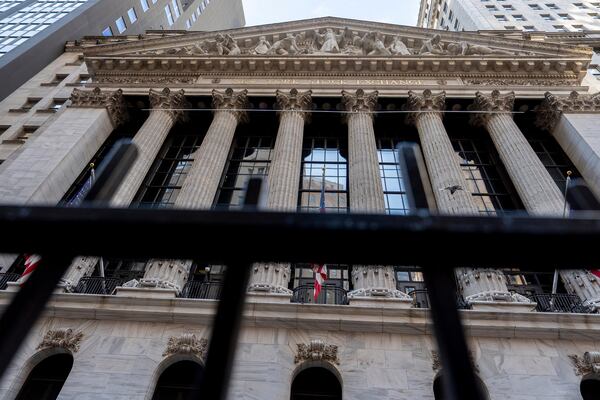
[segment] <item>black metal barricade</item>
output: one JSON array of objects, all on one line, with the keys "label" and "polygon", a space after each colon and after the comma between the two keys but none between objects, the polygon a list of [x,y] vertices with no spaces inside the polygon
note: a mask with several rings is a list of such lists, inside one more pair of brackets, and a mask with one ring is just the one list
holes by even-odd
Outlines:
[{"label": "black metal barricade", "polygon": [[[384,215],[273,213],[257,211],[261,186],[260,180],[251,180],[246,194],[245,211],[230,211],[112,209],[99,206],[82,208],[0,206],[0,224],[2,231],[12,233],[0,242],[0,252],[41,254],[42,262],[5,310],[0,320],[0,377],[3,373],[40,314],[73,257],[80,254],[130,258],[198,258],[198,232],[203,232],[202,262],[228,266],[215,319],[203,381],[197,380],[203,398],[217,400],[225,399],[237,342],[249,273],[254,262],[313,262],[337,264],[396,265],[419,265],[423,269],[434,328],[445,377],[444,382],[447,400],[481,400],[456,304],[454,267],[497,267],[508,265],[542,271],[549,265],[567,269],[600,264],[597,246],[600,241],[600,220],[592,218],[562,219],[511,216],[499,217],[473,217],[439,216],[417,211],[411,216],[388,216]],[[427,209],[430,205],[418,151],[411,147],[400,148],[403,172],[410,182],[408,195],[415,209]],[[106,202],[123,175],[120,164],[131,164],[131,145],[122,144],[99,175],[102,187],[96,187],[87,198]],[[315,243],[329,243],[332,239],[347,244],[342,252],[335,246],[297,246],[308,237]],[[463,247],[469,242],[468,263],[456,249]],[[572,243],[577,252],[561,251]],[[177,232],[177,235],[156,235],[155,232]],[[106,236],[111,238],[111,246],[104,245]],[[427,251],[429,244],[435,244],[436,251]],[[235,251],[231,251],[229,243],[236,243]],[[496,251],[499,246],[510,251]],[[363,249],[379,249],[369,253]]]}]

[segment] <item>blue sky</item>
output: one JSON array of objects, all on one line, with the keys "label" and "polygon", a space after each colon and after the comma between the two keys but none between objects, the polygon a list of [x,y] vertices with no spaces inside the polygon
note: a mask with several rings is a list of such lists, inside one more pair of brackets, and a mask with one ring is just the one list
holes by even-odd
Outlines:
[{"label": "blue sky", "polygon": [[416,25],[419,6],[419,0],[243,0],[246,22],[246,26],[260,25],[264,24],[327,16],[332,16],[381,22],[392,23],[402,25]]}]

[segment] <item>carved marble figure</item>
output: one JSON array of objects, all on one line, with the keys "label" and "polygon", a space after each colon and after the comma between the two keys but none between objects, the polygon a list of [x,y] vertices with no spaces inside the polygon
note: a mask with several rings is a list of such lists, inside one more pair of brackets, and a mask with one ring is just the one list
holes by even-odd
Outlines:
[{"label": "carved marble figure", "polygon": [[424,41],[422,46],[419,51],[418,55],[442,55],[447,53],[443,48],[441,41],[441,37],[439,34],[435,34],[431,39]]},{"label": "carved marble figure", "polygon": [[295,55],[301,53],[301,49],[297,46],[297,36],[291,33],[287,33],[285,38],[282,39],[275,42],[266,54],[288,55]]},{"label": "carved marble figure", "polygon": [[514,53],[508,51],[497,49],[493,49],[489,47],[481,45],[473,44],[463,41],[459,42],[455,42],[447,44],[447,49],[450,54],[455,55],[488,55],[492,54],[499,55],[514,55]]},{"label": "carved marble figure", "polygon": [[261,36],[260,35],[258,44],[256,45],[252,51],[252,54],[264,55],[268,53],[272,46],[265,36]]},{"label": "carved marble figure", "polygon": [[331,53],[340,53],[340,45],[349,29],[347,26],[342,34],[337,34],[335,33],[332,28],[327,28],[325,34],[320,34],[316,29],[314,33],[317,38],[319,42],[323,42],[320,48],[320,52]]},{"label": "carved marble figure", "polygon": [[389,49],[390,53],[394,55],[411,55],[410,51],[401,39],[398,35],[394,37],[392,44]]}]

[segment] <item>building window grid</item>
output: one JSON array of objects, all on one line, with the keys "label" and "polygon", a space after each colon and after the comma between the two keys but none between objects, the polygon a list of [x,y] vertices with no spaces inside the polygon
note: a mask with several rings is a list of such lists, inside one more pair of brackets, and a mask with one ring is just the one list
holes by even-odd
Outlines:
[{"label": "building window grid", "polygon": [[380,175],[384,193],[386,213],[391,214],[406,215],[411,211],[408,203],[404,181],[400,170],[398,167],[399,162],[396,147],[400,142],[400,139],[390,138],[378,138],[377,140]]},{"label": "building window grid", "polygon": [[225,172],[218,189],[215,204],[215,209],[241,209],[243,205],[243,199],[247,183],[251,177],[258,177],[267,178],[274,145],[274,137],[270,136],[260,136],[240,135],[234,139],[234,142],[226,165]]},{"label": "building window grid", "polygon": [[497,161],[493,159],[491,152],[485,144],[480,140],[468,138],[452,138],[451,140],[455,150],[460,158],[460,164],[467,182],[468,186],[467,190],[473,194],[476,205],[481,214],[490,216],[503,214],[515,210],[517,204],[497,169]]},{"label": "building window grid", "polygon": [[[307,154],[303,159],[299,198],[299,211],[308,212],[320,212],[321,191],[325,192],[325,212],[344,213],[348,211],[348,190],[347,159],[340,154],[342,149],[340,139],[336,137],[306,137],[304,141],[303,154]],[[325,174],[322,173],[325,168]]]},{"label": "building window grid", "polygon": [[528,138],[528,141],[542,163],[561,191],[562,193],[564,191],[566,183],[567,171],[571,171],[573,173],[572,178],[579,177],[580,175],[576,168],[564,153],[558,144],[550,138]]},{"label": "building window grid", "polygon": [[143,185],[136,197],[136,201],[134,203],[143,208],[168,208],[173,206],[189,170],[193,162],[192,156],[201,142],[201,136],[197,135],[173,135],[168,138]]}]

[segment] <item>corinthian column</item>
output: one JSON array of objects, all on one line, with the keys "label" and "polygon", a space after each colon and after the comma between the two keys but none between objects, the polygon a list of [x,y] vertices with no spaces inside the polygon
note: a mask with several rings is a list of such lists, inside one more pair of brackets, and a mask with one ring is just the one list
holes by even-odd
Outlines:
[{"label": "corinthian column", "polygon": [[503,95],[495,89],[489,97],[477,91],[475,102],[469,109],[479,112],[471,115],[471,123],[477,126],[484,126],[490,135],[501,159],[525,207],[530,214],[541,215],[562,215],[564,203],[564,198],[554,181],[514,121],[511,112],[513,108],[515,96],[513,92]]},{"label": "corinthian column", "polygon": [[[600,143],[597,139],[597,128],[600,123],[600,94],[588,95],[581,95],[574,91],[568,96],[556,96],[548,92],[545,95],[545,99],[536,110],[537,115],[536,126],[548,131],[554,137],[581,174],[590,190],[600,199]],[[600,283],[598,277],[583,268],[576,270],[561,270],[560,274],[569,293],[577,295],[583,303],[597,308],[600,303]],[[592,267],[598,269],[597,265]]]},{"label": "corinthian column", "polygon": [[[353,93],[342,91],[342,101],[348,114],[346,121],[348,125],[348,158],[349,194],[350,208],[352,212],[373,213],[385,213],[385,203],[383,189],[381,182],[373,122],[373,112],[377,104],[378,92],[374,91],[368,94],[360,89]],[[348,294],[350,298],[375,296],[392,298],[410,299],[410,297],[396,289],[393,266],[368,266],[353,266],[352,275],[354,290]]]},{"label": "corinthian column", "polygon": [[[213,120],[200,146],[194,154],[194,160],[175,203],[175,208],[204,209],[211,208],[227,158],[238,122],[245,117],[245,113],[241,110],[245,108],[247,103],[246,89],[236,93],[231,89],[227,89],[225,93],[213,90],[213,108],[216,109]],[[187,281],[192,262],[188,260],[151,260],[147,266],[144,277],[140,282],[141,286],[171,289],[179,293]]]},{"label": "corinthian column", "polygon": [[213,108],[216,109],[213,120],[200,146],[194,155],[194,161],[188,173],[181,190],[174,205],[179,208],[211,209],[221,177],[238,123],[246,119],[246,114],[243,110],[247,105],[247,90],[235,92],[229,87],[224,93],[213,89]]},{"label": "corinthian column", "polygon": [[[464,215],[478,215],[478,210],[460,165],[461,160],[454,150],[443,123],[442,118],[445,107],[445,91],[435,95],[429,90],[425,90],[422,95],[410,91],[407,106],[408,110],[414,112],[407,115],[407,123],[416,125],[418,132],[423,153],[439,212],[443,214]],[[516,302],[530,302],[523,297],[511,294],[507,289],[505,276],[501,271],[493,269],[475,269],[461,268],[456,270],[457,277],[461,291],[466,300],[474,305],[483,301],[483,309],[488,307],[485,303],[501,301]]]},{"label": "corinthian column", "polygon": [[[302,155],[302,142],[305,122],[309,117],[312,103],[311,90],[299,94],[295,88],[288,93],[277,90],[276,95],[277,101],[280,111],[280,123],[268,177],[268,193],[267,206],[269,210],[288,211],[296,211],[298,202],[298,189],[300,182]],[[248,290],[252,292],[283,293],[288,295],[292,292],[287,288],[291,274],[290,263],[257,263],[253,267]]]},{"label": "corinthian column", "polygon": [[121,206],[129,206],[148,172],[169,132],[177,121],[182,118],[184,114],[182,110],[187,106],[183,90],[173,93],[166,87],[160,92],[150,88],[149,98],[152,109],[149,116],[134,137],[132,142],[136,145],[138,152],[138,157],[126,176],[121,183],[119,188],[111,200],[112,205]]}]

